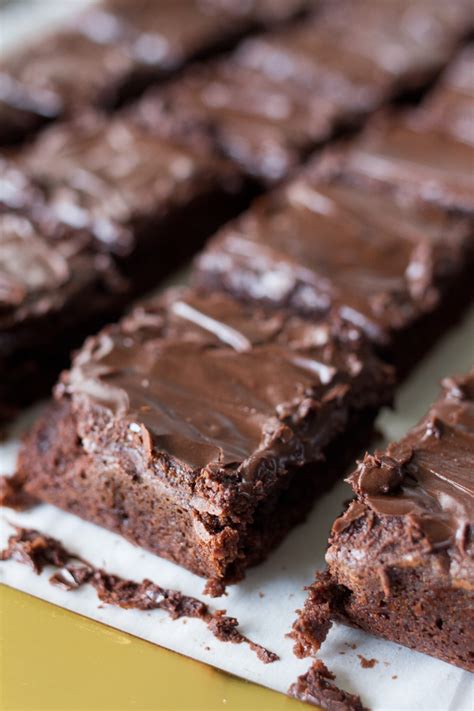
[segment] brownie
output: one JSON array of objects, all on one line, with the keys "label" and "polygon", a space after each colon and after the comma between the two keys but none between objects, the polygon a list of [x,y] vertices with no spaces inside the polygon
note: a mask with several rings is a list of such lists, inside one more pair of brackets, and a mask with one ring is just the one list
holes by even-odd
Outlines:
[{"label": "brownie", "polygon": [[472,43],[462,50],[443,75],[435,87],[423,102],[416,116],[420,126],[435,129],[471,146],[474,145],[474,73],[473,69],[474,61],[474,44]]},{"label": "brownie", "polygon": [[[205,137],[211,150],[231,158],[251,174],[268,183],[283,178],[313,149],[340,128],[352,125],[368,112],[401,91],[421,86],[448,60],[458,39],[465,31],[466,9],[461,2],[447,8],[436,2],[394,0],[388,3],[360,2],[339,2],[327,4],[309,20],[286,29],[244,41],[231,55],[221,60],[192,69],[167,86],[153,90],[142,100],[141,111],[144,120],[156,130],[190,140]],[[418,22],[423,25],[423,33],[416,30]]]},{"label": "brownie", "polygon": [[132,298],[158,282],[197,251],[206,237],[247,203],[246,188],[231,168],[151,135],[130,121],[92,116],[86,120],[52,127],[4,168],[0,191],[0,212],[3,226],[0,239],[0,368],[6,376],[0,384],[0,408],[6,415],[13,406],[22,405],[48,390],[61,368],[66,365],[68,351],[82,342],[83,337],[117,315]]},{"label": "brownie", "polygon": [[0,213],[0,370],[2,374],[0,385],[0,420],[8,419],[18,407],[45,393],[64,363],[70,346],[79,344],[82,335],[99,326],[103,319],[112,318],[126,298],[127,285],[115,268],[110,256],[93,248],[88,234],[82,230],[68,229],[61,230],[61,234],[51,225],[6,209]]},{"label": "brownie", "polygon": [[317,651],[334,619],[444,660],[474,672],[474,569],[473,560],[474,500],[474,369],[466,376],[446,379],[443,383],[443,392],[422,420],[399,442],[391,444],[385,451],[365,456],[348,480],[357,497],[334,524],[326,557],[328,568],[310,588],[304,609],[295,625],[294,635],[298,641],[297,650],[300,654]]},{"label": "brownie", "polygon": [[[463,212],[472,216],[474,212],[474,144],[459,138],[438,125],[429,126],[421,117],[425,112],[422,104],[417,110],[405,113],[381,116],[376,118],[348,152],[348,169],[356,179],[357,175],[365,181],[370,180],[375,186],[386,183],[396,189],[404,199],[429,201],[450,211]],[[471,116],[474,109],[474,100],[470,100]]]},{"label": "brownie", "polygon": [[28,89],[20,82],[4,71],[0,71],[0,145],[4,146],[18,142],[27,136],[33,134],[43,126],[60,115],[62,111],[62,102],[57,94],[47,89]]},{"label": "brownie", "polygon": [[318,491],[328,488],[340,472],[341,456],[358,447],[380,405],[390,400],[391,372],[381,365],[356,329],[336,320],[310,323],[283,311],[268,313],[219,294],[204,296],[192,291],[170,291],[158,300],[144,303],[118,324],[87,340],[56,388],[54,403],[29,434],[20,456],[18,475],[27,493],[119,533],[134,542],[213,581],[215,587],[240,578],[248,565],[258,562],[305,512]]},{"label": "brownie", "polygon": [[472,272],[474,257],[474,233],[472,221],[464,215],[451,214],[429,203],[408,202],[384,185],[375,185],[352,175],[345,153],[330,150],[324,159],[318,159],[295,180],[256,202],[248,212],[219,231],[196,260],[193,278],[195,285],[206,290],[224,290],[243,300],[263,303],[274,308],[287,307],[310,318],[332,311],[364,330],[383,355],[395,364],[400,374],[406,374],[431,344],[456,317],[473,295]]},{"label": "brownie", "polygon": [[81,106],[86,105],[110,109],[138,95],[148,84],[166,79],[186,64],[196,59],[204,58],[231,47],[242,37],[257,30],[262,30],[300,14],[313,3],[303,0],[294,0],[288,3],[253,2],[239,3],[223,0],[119,0],[106,0],[75,16],[62,28],[5,59],[0,68],[0,143],[6,144],[21,140],[48,120],[73,113]]}]

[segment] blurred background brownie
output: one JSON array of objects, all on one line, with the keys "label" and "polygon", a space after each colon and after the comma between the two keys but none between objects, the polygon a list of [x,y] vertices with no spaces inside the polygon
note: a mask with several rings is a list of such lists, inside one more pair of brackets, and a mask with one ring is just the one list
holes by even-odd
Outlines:
[{"label": "blurred background brownie", "polygon": [[242,37],[258,30],[262,30],[301,14],[315,3],[310,0],[293,0],[289,2],[239,2],[219,0],[105,0],[78,14],[64,27],[4,59],[0,68],[0,143],[6,144],[20,140],[49,120],[74,113],[83,105],[110,109],[140,93],[148,84],[165,79],[189,62],[207,57],[231,47]]},{"label": "blurred background brownie", "polygon": [[35,426],[21,453],[18,476],[30,494],[113,530],[148,549],[214,581],[217,585],[239,579],[248,565],[262,559],[273,545],[307,512],[315,495],[328,488],[341,473],[341,456],[361,449],[378,408],[390,401],[392,373],[376,359],[358,331],[336,319],[310,323],[285,312],[270,312],[241,304],[221,293],[204,297],[190,291],[173,291],[136,309],[120,323],[87,340],[56,388],[55,402]]},{"label": "blurred background brownie", "polygon": [[[365,181],[370,180],[374,186],[387,184],[396,189],[404,199],[410,201],[418,199],[431,202],[453,212],[463,212],[474,216],[474,144],[459,139],[450,132],[423,120],[424,110],[423,104],[416,111],[379,117],[370,124],[348,152],[348,170],[355,179],[358,175]],[[474,111],[474,97],[470,105]]]},{"label": "blurred background brownie", "polygon": [[462,50],[453,62],[443,74],[441,78],[424,101],[417,116],[420,125],[453,136],[456,140],[474,146],[474,121],[473,117],[474,109],[474,43],[471,43]]},{"label": "blurred background brownie", "polygon": [[467,4],[400,0],[378,3],[367,0],[352,2],[339,1],[323,5],[310,19],[286,29],[244,41],[229,57],[189,70],[165,87],[151,90],[140,103],[139,111],[147,124],[157,131],[191,141],[206,139],[210,149],[235,161],[247,172],[267,183],[284,178],[320,143],[332,136],[337,129],[352,126],[370,111],[398,95],[419,89],[432,79],[447,62],[472,19],[467,12]]},{"label": "blurred background brownie", "polygon": [[474,231],[472,221],[463,215],[451,214],[432,205],[406,202],[386,185],[374,186],[370,180],[354,179],[345,152],[332,151],[280,190],[262,198],[244,215],[222,229],[196,259],[193,283],[206,291],[223,290],[241,299],[277,308],[288,307],[312,319],[333,310],[351,323],[363,329],[384,355],[396,365],[400,374],[407,372],[448,325],[453,323],[473,294]]},{"label": "blurred background brownie", "polygon": [[320,575],[311,587],[304,609],[295,625],[294,632],[299,654],[315,653],[325,638],[333,620],[339,621],[439,658],[474,672],[474,493],[472,477],[474,470],[474,369],[466,376],[443,380],[443,392],[422,421],[399,442],[391,444],[385,451],[366,456],[348,480],[357,497],[334,524],[327,554],[328,571]]},{"label": "blurred background brownie", "polygon": [[153,286],[192,256],[216,227],[244,207],[248,199],[246,188],[230,166],[193,154],[190,150],[159,139],[129,121],[90,116],[81,121],[52,127],[9,164],[4,162],[0,193],[2,232],[0,240],[0,367],[5,377],[0,382],[0,405],[5,414],[14,406],[22,405],[47,391],[60,368],[66,364],[69,351],[100,325],[117,315],[132,298]]}]

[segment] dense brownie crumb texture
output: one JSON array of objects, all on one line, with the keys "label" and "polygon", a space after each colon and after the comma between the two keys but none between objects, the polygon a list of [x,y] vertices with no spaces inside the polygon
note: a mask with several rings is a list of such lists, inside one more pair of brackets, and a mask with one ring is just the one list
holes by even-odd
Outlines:
[{"label": "dense brownie crumb texture", "polygon": [[369,711],[363,705],[359,697],[342,690],[333,682],[335,676],[319,659],[313,662],[309,671],[299,677],[295,683],[291,685],[288,691],[289,695],[299,700],[316,706],[324,711]]},{"label": "dense brownie crumb texture", "polygon": [[174,620],[184,617],[201,619],[207,626],[217,640],[239,644],[246,643],[262,662],[266,664],[278,661],[279,657],[274,653],[248,639],[239,631],[237,618],[225,616],[225,610],[211,611],[208,605],[193,597],[187,596],[178,591],[166,589],[148,579],[138,582],[127,580],[95,567],[66,549],[59,541],[32,529],[17,528],[16,533],[10,536],[7,547],[0,553],[0,560],[6,561],[11,560],[30,566],[36,574],[41,574],[45,567],[52,567],[56,569],[49,578],[51,584],[70,592],[88,584],[94,588],[100,601],[126,609],[149,610],[159,609],[164,611]]},{"label": "dense brownie crumb texture", "polygon": [[275,313],[243,305],[221,294],[203,296],[190,290],[172,290],[159,299],[143,304],[116,326],[111,326],[87,341],[56,389],[54,403],[34,428],[21,453],[17,478],[28,495],[47,501],[118,532],[134,542],[213,580],[216,585],[238,579],[248,565],[259,561],[306,511],[317,493],[329,486],[340,473],[334,451],[325,464],[324,459],[339,438],[347,443],[344,451],[362,447],[357,431],[365,433],[380,405],[390,401],[392,372],[377,360],[357,330],[336,320],[310,323],[286,312]]},{"label": "dense brownie crumb texture", "polygon": [[386,451],[365,456],[349,479],[356,498],[334,524],[326,557],[328,568],[311,586],[305,607],[294,627],[297,654],[301,655],[316,652],[326,636],[333,621],[340,621],[447,661],[470,671],[474,670],[474,561],[473,539],[474,511],[474,369],[467,376],[444,379],[442,393],[423,420],[399,442],[390,445]]}]

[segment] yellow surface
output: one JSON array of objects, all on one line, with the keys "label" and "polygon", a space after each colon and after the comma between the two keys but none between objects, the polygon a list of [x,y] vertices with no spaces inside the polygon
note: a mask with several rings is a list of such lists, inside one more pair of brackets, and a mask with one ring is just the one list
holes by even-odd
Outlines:
[{"label": "yellow surface", "polygon": [[143,641],[4,586],[0,586],[1,639],[0,644],[0,702],[2,711],[71,710],[90,711],[121,710],[194,711],[303,711],[311,707],[284,696],[242,680]]}]

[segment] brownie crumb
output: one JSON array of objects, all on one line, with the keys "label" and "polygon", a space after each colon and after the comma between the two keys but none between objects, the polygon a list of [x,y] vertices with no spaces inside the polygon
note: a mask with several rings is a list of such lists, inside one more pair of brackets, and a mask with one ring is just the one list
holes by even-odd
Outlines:
[{"label": "brownie crumb", "polygon": [[239,632],[238,627],[238,619],[226,616],[223,611],[217,611],[209,617],[208,627],[217,639],[238,644],[243,643],[247,643],[261,661],[266,664],[274,662],[279,660],[278,655],[253,642]]},{"label": "brownie crumb", "polygon": [[16,533],[9,537],[7,548],[0,553],[0,557],[1,561],[12,560],[28,565],[33,569],[35,573],[40,574],[46,565],[53,565],[61,568],[67,564],[74,556],[67,552],[59,542],[52,538],[45,536],[37,531],[24,529],[15,526]]},{"label": "brownie crumb", "polygon": [[202,593],[214,598],[221,597],[226,594],[226,585],[223,580],[219,579],[208,579]]},{"label": "brownie crumb", "polygon": [[38,504],[38,500],[32,496],[26,493],[23,487],[23,479],[16,475],[10,476],[0,476],[0,506],[4,506],[18,511],[22,511],[33,507]]},{"label": "brownie crumb", "polygon": [[289,695],[299,700],[319,707],[325,711],[369,711],[361,702],[360,697],[341,690],[333,681],[336,675],[329,671],[322,661],[316,660],[312,665],[306,674],[300,676],[295,683],[291,685],[288,691]]},{"label": "brownie crumb", "polygon": [[392,678],[394,680],[396,680],[398,677],[398,675],[393,675]]},{"label": "brownie crumb", "polygon": [[100,600],[105,603],[127,609],[137,609],[145,611],[160,609],[165,611],[173,620],[184,617],[201,619],[218,640],[238,644],[246,643],[262,662],[266,664],[279,660],[279,656],[249,639],[239,631],[237,618],[226,616],[224,610],[211,611],[206,603],[175,590],[166,589],[147,579],[140,582],[124,579],[97,568],[65,549],[59,541],[34,530],[16,528],[16,534],[10,536],[7,548],[0,553],[1,560],[14,560],[31,566],[36,573],[40,574],[46,565],[53,565],[59,569],[49,577],[50,583],[72,592],[87,583],[93,586]]},{"label": "brownie crumb", "polygon": [[373,668],[377,663],[378,665],[378,660],[374,658],[368,659],[363,656],[363,655],[359,654],[356,656],[358,656],[360,660],[360,664],[362,668]]}]

